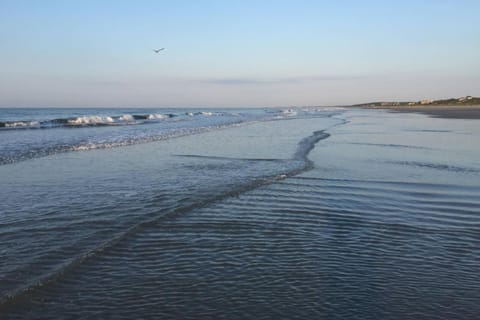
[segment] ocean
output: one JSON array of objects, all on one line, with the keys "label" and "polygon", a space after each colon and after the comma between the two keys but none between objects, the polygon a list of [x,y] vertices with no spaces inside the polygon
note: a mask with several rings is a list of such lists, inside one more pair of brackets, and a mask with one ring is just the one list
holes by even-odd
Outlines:
[{"label": "ocean", "polygon": [[191,109],[11,109],[0,109],[0,319],[476,319],[480,310],[480,120],[442,119],[419,114],[344,108]]}]

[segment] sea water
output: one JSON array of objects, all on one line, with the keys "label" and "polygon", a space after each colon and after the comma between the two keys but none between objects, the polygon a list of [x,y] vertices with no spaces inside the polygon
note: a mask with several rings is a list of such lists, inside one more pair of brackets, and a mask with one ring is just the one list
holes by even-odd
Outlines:
[{"label": "sea water", "polygon": [[423,115],[390,113],[384,111],[329,108],[288,109],[181,109],[0,109],[0,253],[0,314],[2,319],[151,318],[178,319],[473,319],[479,313],[480,289],[480,130],[477,120],[433,119]]}]

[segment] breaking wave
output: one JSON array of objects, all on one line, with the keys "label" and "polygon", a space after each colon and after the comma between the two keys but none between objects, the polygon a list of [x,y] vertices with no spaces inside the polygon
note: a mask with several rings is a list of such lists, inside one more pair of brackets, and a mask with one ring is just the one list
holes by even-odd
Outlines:
[{"label": "breaking wave", "polygon": [[40,126],[40,122],[36,121],[8,121],[4,122],[0,122],[0,128],[31,128],[38,127]]},{"label": "breaking wave", "polygon": [[44,120],[22,120],[0,121],[0,130],[11,129],[45,129],[61,127],[83,127],[98,126],[121,125],[136,125],[162,121],[174,118],[184,118],[186,119],[197,116],[207,116],[222,115],[222,113],[216,112],[198,111],[200,112],[170,113],[164,114],[160,113],[144,114],[137,114],[109,115],[102,116],[98,115],[88,115],[66,118],[59,118]]},{"label": "breaking wave", "polygon": [[[190,110],[171,113],[167,111],[146,113],[138,112],[120,112],[116,115],[105,115],[103,109],[101,114],[79,115],[71,116],[72,112],[64,117],[16,121],[12,120],[0,122],[0,134],[4,134],[2,149],[0,153],[0,165],[9,164],[30,159],[48,156],[54,154],[76,151],[84,151],[98,149],[105,149],[162,140],[200,133],[258,121],[284,120],[302,117],[302,110],[290,108],[286,110],[279,109],[261,110],[255,110],[247,112],[215,111],[204,111]],[[76,130],[67,131],[49,130],[53,128],[85,128]],[[41,135],[25,129],[46,129]],[[318,132],[319,136],[311,139],[322,138],[326,133]],[[105,130],[99,127],[120,127],[110,130]],[[139,129],[138,125],[149,125]],[[309,117],[313,116],[308,112]]]}]

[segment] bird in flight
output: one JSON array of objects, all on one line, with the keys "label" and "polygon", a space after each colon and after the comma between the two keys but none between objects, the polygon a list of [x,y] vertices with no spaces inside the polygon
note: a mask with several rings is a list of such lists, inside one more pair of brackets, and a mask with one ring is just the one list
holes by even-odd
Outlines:
[{"label": "bird in flight", "polygon": [[166,48],[161,48],[159,49],[152,49],[154,52],[158,54],[159,52],[165,49]]}]

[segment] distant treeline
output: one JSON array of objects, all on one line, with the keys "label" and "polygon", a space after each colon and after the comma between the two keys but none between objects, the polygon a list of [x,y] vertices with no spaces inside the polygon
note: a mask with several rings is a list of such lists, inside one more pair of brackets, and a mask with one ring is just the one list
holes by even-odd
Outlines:
[{"label": "distant treeline", "polygon": [[461,98],[457,99],[453,98],[440,100],[435,100],[430,103],[430,104],[437,105],[479,105],[480,103],[480,97],[468,97],[464,98]]},{"label": "distant treeline", "polygon": [[445,99],[437,100],[430,100],[426,99],[418,101],[412,101],[390,102],[372,102],[360,104],[352,105],[358,107],[371,107],[394,106],[408,106],[431,105],[442,105],[457,106],[480,105],[480,97],[466,96],[467,97]]}]

